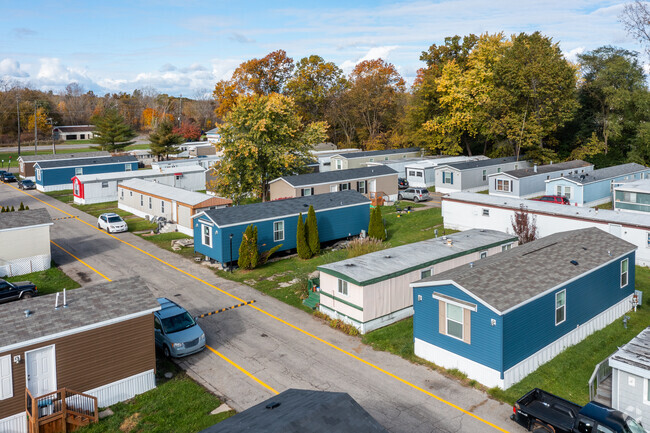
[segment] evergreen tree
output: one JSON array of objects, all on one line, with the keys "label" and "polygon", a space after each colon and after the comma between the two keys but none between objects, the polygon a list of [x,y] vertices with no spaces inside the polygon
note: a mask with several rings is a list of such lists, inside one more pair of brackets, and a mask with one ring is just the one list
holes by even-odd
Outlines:
[{"label": "evergreen tree", "polygon": [[174,153],[174,149],[175,145],[182,143],[185,141],[184,137],[174,132],[173,124],[169,121],[162,121],[149,136],[151,152],[159,158],[162,156],[167,157],[170,153]]},{"label": "evergreen tree", "polygon": [[11,212],[15,212],[15,209],[13,205],[12,204],[11,211]]},{"label": "evergreen tree", "polygon": [[4,213],[5,211],[5,209],[3,205],[1,208],[0,206],[0,213]]},{"label": "evergreen tree", "polygon": [[297,226],[297,253],[300,258],[305,259],[309,259],[311,256],[311,251],[307,243],[305,227],[303,223],[302,212],[299,215]]},{"label": "evergreen tree", "polygon": [[310,205],[306,221],[306,226],[305,228],[307,240],[312,256],[317,256],[320,252],[320,243],[318,231],[317,221],[315,213],[313,206]]},{"label": "evergreen tree", "polygon": [[253,225],[249,225],[244,232],[241,244],[240,243],[238,264],[241,269],[253,269],[257,264],[257,236],[256,229]]},{"label": "evergreen tree", "polygon": [[22,211],[25,210],[23,202],[21,202],[19,207],[18,211]]},{"label": "evergreen tree", "polygon": [[26,205],[24,210],[29,210],[29,206]]},{"label": "evergreen tree", "polygon": [[99,143],[102,150],[113,151],[118,151],[135,142],[130,140],[136,136],[135,132],[126,122],[123,116],[115,109],[108,109],[100,116],[95,116],[92,120],[95,126],[95,136],[94,140]]},{"label": "evergreen tree", "polygon": [[371,211],[368,233],[368,237],[383,241],[386,239],[386,234],[382,219],[381,211],[381,207],[377,206]]}]

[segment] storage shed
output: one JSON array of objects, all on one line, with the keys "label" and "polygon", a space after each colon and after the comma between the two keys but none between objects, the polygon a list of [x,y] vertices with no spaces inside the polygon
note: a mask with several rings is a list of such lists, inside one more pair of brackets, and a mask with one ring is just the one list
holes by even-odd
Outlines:
[{"label": "storage shed", "polygon": [[509,249],[517,245],[519,239],[506,233],[488,230],[470,230],[462,232],[388,249],[329,264],[319,266],[320,276],[320,301],[319,310],[334,318],[340,319],[358,329],[362,334],[398,321],[413,314],[413,298],[410,283],[431,275],[437,274],[457,266],[468,264]]},{"label": "storage shed", "polygon": [[[245,229],[252,224],[258,228],[258,248],[263,251],[269,250],[277,245],[282,245],[280,251],[296,249],[296,239],[297,221],[300,213],[306,218],[309,206],[313,206],[316,214],[320,243],[357,236],[368,228],[370,211],[370,200],[355,191],[349,190],[339,192],[300,197],[288,199],[243,205],[205,211],[194,216],[194,247],[195,251],[221,263],[228,263],[238,260],[239,256],[238,252]],[[232,244],[232,257],[229,251]]]},{"label": "storage shed", "polygon": [[530,167],[530,165],[527,160],[519,160],[515,157],[508,157],[506,158],[489,159],[479,161],[457,162],[439,166],[436,170],[435,177],[435,186],[436,192],[445,193],[450,193],[462,191],[473,192],[477,191],[488,190],[488,177],[490,174]]},{"label": "storage shed", "polygon": [[96,129],[94,125],[70,125],[68,126],[55,126],[52,131],[53,138],[56,140],[69,141],[82,140],[86,140],[94,138],[94,133],[95,129]]},{"label": "storage shed", "polygon": [[650,178],[646,179],[614,185],[614,209],[629,212],[635,212],[644,214],[650,216]]},{"label": "storage shed", "polygon": [[619,410],[640,421],[647,425],[650,418],[650,327],[648,327],[619,349],[610,357],[608,361],[612,376],[611,391],[611,406],[615,409]]},{"label": "storage shed", "polygon": [[104,151],[99,151],[95,152],[65,153],[42,155],[22,155],[18,157],[20,175],[24,178],[30,178],[34,179],[35,175],[34,164],[41,161],[63,160],[76,159],[91,158],[110,157],[111,153]]},{"label": "storage shed", "polygon": [[545,181],[552,178],[576,175],[581,175],[593,171],[594,165],[581,160],[574,160],[561,163],[530,167],[496,173],[489,175],[489,194],[493,195],[511,197],[530,198],[544,195],[546,190],[546,185]]},{"label": "storage shed", "polygon": [[129,179],[141,179],[175,187],[190,191],[206,190],[206,180],[205,171],[202,167],[194,165],[160,170],[156,169],[97,174],[80,175],[72,178],[74,202],[78,204],[89,204],[114,201],[118,200],[118,185]]},{"label": "storage shed", "polygon": [[40,191],[54,191],[59,190],[72,189],[72,177],[87,174],[95,174],[134,171],[138,170],[138,163],[136,158],[132,156],[116,156],[114,157],[97,157],[73,159],[44,161],[39,161],[34,165],[36,180],[36,188]]},{"label": "storage shed", "polygon": [[51,257],[50,228],[53,224],[49,214],[46,209],[41,208],[28,210],[0,213],[0,262],[0,277],[22,275],[51,268]]},{"label": "storage shed", "polygon": [[311,173],[277,178],[269,183],[271,200],[320,194],[348,190],[355,190],[365,195],[376,192],[381,192],[392,201],[397,200],[398,188],[398,173],[391,168],[383,166],[376,166],[344,170],[336,170],[320,173]]},{"label": "storage shed", "polygon": [[559,195],[567,197],[572,203],[578,206],[590,207],[609,202],[612,200],[612,183],[617,182],[630,181],[650,178],[650,168],[634,163],[630,163],[621,165],[609,167],[591,171],[583,174],[552,178],[546,181],[546,186],[545,190],[547,195]]},{"label": "storage shed", "polygon": [[331,156],[330,160],[331,164],[331,170],[341,170],[364,167],[368,164],[366,163],[400,159],[418,157],[422,156],[422,152],[420,148],[405,148],[401,149],[392,149],[369,151],[364,151],[348,153],[342,153],[337,155]]},{"label": "storage shed", "polygon": [[189,191],[160,183],[141,179],[129,179],[118,185],[118,207],[131,213],[144,218],[161,217],[174,224],[177,231],[191,236],[193,234],[192,217],[199,212],[226,207],[232,205],[232,200]]},{"label": "storage shed", "polygon": [[597,228],[589,228],[554,234],[468,265],[456,268],[412,283],[414,300],[414,350],[416,355],[449,369],[457,369],[486,386],[508,388],[570,346],[579,342],[594,332],[603,328],[629,311],[635,283],[635,246]]},{"label": "storage shed", "polygon": [[[31,410],[34,417],[46,415],[52,417],[60,414],[64,407],[61,403],[63,388],[68,390],[66,399],[69,407],[83,399],[92,407],[94,402],[78,393],[97,397],[97,407],[106,407],[154,388],[156,363],[153,315],[161,307],[144,282],[136,277],[67,291],[65,299],[59,295],[56,309],[57,293],[0,305],[0,328],[13,331],[0,333],[0,432],[27,433],[27,410]],[[38,402],[38,410],[25,405],[27,390]]]}]

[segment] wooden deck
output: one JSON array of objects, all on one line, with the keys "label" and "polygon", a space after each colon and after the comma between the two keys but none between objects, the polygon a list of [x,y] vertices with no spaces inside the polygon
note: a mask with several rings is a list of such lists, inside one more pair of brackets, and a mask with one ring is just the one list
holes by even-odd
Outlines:
[{"label": "wooden deck", "polygon": [[612,375],[610,375],[599,384],[597,389],[597,393],[594,399],[596,401],[611,407],[612,399]]}]

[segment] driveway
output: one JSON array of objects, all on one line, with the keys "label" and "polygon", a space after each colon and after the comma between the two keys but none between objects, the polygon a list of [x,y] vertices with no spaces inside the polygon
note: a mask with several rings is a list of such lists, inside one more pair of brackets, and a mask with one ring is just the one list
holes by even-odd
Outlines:
[{"label": "driveway", "polygon": [[244,285],[219,278],[209,269],[153,245],[130,233],[110,235],[95,229],[96,219],[38,192],[24,193],[0,183],[0,204],[18,206],[21,201],[33,208],[45,207],[55,219],[52,229],[53,258],[67,273],[86,284],[135,275],[142,276],[156,296],[165,296],[177,301],[196,315],[251,300],[256,303],[200,319],[210,349],[182,360],[180,364],[189,373],[239,412],[289,388],[299,388],[346,392],[391,432],[466,432],[523,431],[509,419],[511,407],[493,400],[480,391],[465,387],[423,366],[413,364],[399,357],[372,349],[362,344],[359,338],[348,336],[332,329],[313,317]]}]

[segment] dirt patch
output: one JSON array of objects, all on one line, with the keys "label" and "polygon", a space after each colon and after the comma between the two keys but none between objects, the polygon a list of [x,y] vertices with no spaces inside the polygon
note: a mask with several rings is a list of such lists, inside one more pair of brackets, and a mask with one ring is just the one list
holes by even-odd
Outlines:
[{"label": "dirt patch", "polygon": [[91,281],[91,279],[87,274],[86,272],[77,272],[77,276],[81,279],[82,282],[86,283]]},{"label": "dirt patch", "polygon": [[138,413],[134,413],[134,414],[128,417],[124,420],[120,426],[120,431],[127,433],[131,432],[134,428],[136,428],[139,422],[140,414]]}]

